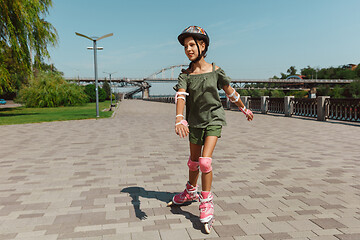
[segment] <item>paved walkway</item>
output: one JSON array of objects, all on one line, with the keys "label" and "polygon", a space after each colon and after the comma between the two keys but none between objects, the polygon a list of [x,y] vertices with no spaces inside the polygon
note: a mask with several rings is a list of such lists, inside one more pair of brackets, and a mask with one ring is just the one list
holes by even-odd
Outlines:
[{"label": "paved walkway", "polygon": [[7,103],[3,105],[0,105],[0,108],[9,108],[20,107],[21,105],[22,104],[14,103],[15,102],[11,100],[7,100],[6,99]]},{"label": "paved walkway", "polygon": [[170,208],[165,206],[174,192],[183,191],[187,178],[188,141],[177,137],[173,130],[175,109],[173,104],[148,102],[137,100],[128,100],[121,103],[114,118],[110,119],[73,121],[7,126],[0,126],[0,239],[92,239],[141,240],[148,239],[177,240],[213,238],[227,240],[277,240],[281,239],[314,240],[360,240],[360,126],[256,114],[254,122],[248,123],[240,112],[227,111],[228,126],[224,130],[213,157],[214,177],[213,187],[216,219],[214,230],[210,235],[205,235],[198,218],[198,203],[187,206]]}]

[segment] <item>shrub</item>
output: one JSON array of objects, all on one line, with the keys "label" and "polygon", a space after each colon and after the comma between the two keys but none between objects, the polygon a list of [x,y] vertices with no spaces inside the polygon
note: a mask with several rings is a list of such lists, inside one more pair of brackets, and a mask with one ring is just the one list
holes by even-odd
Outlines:
[{"label": "shrub", "polygon": [[110,83],[109,85],[108,81],[105,81],[102,86],[102,89],[105,91],[106,95],[106,99],[109,100],[110,98],[111,90]]},{"label": "shrub", "polygon": [[88,98],[81,87],[77,85],[66,82],[63,78],[59,73],[47,72],[41,72],[38,76],[31,80],[28,85],[20,89],[17,101],[21,102],[27,107],[47,107],[70,106],[85,104],[88,100]]},{"label": "shrub", "polygon": [[343,94],[345,89],[338,86],[337,86],[331,90],[331,92],[330,97],[333,98],[344,98]]},{"label": "shrub", "polygon": [[242,96],[250,96],[250,92],[248,90],[244,89],[238,89],[237,92]]},{"label": "shrub", "polygon": [[[360,98],[360,80],[356,80],[351,83],[350,82],[349,91],[350,93],[352,98]],[[357,70],[359,67],[359,73],[360,73],[360,69],[359,66],[360,66],[360,63],[358,67]]]},{"label": "shrub", "polygon": [[[86,93],[88,97],[90,102],[96,102],[96,93],[95,88],[96,90],[95,84],[89,84],[85,86],[85,93]],[[99,87],[98,98],[99,96],[99,102],[102,102],[106,100],[106,94],[105,90]]]},{"label": "shrub", "polygon": [[258,97],[265,96],[269,96],[270,91],[265,89],[251,89],[253,90],[249,90],[251,98],[252,97]]},{"label": "shrub", "polygon": [[279,90],[272,90],[271,93],[271,97],[278,98],[280,98],[285,97],[285,93],[283,91]]},{"label": "shrub", "polygon": [[294,96],[296,98],[304,98],[308,96],[308,91],[302,90],[293,90],[295,91],[291,91],[286,94],[288,96]]}]

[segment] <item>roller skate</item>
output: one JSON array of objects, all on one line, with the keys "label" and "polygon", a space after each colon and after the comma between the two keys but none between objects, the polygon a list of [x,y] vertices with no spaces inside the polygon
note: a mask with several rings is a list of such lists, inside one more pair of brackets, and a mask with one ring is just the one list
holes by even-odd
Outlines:
[{"label": "roller skate", "polygon": [[200,222],[204,224],[205,229],[206,233],[208,233],[209,234],[213,225],[214,219],[214,213],[213,196],[211,192],[206,192],[202,191],[199,197],[200,199],[200,204],[199,208],[200,212]]},{"label": "roller skate", "polygon": [[181,193],[178,194],[173,197],[172,201],[171,201],[166,205],[168,206],[172,206],[173,204],[177,205],[181,205],[188,202],[197,201],[199,198],[199,196],[197,192],[197,187],[199,186],[193,186],[188,182],[187,182],[185,190]]}]

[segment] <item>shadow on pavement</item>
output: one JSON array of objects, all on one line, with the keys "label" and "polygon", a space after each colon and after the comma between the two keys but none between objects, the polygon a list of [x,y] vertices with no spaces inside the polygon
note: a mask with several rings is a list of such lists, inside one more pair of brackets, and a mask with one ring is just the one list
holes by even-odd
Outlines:
[{"label": "shadow on pavement", "polygon": [[[138,219],[143,220],[147,219],[147,214],[140,209],[141,202],[138,197],[153,199],[156,199],[162,202],[167,203],[171,201],[173,196],[177,193],[173,192],[148,191],[141,187],[128,187],[121,190],[121,192],[129,194],[132,199],[131,202],[134,208],[135,214]],[[203,224],[200,222],[199,217],[187,211],[185,211],[180,207],[186,206],[192,203],[188,203],[180,206],[174,205],[171,206],[171,213],[175,214],[179,214],[184,216],[192,222],[194,229],[201,230],[204,234]]]},{"label": "shadow on pavement", "polygon": [[121,192],[128,193],[132,199],[131,203],[133,205],[136,217],[142,220],[146,219],[147,217],[146,213],[141,210],[140,206],[141,202],[140,203],[139,197],[154,199],[160,200],[161,201],[165,203],[167,203],[172,200],[172,196],[176,193],[166,192],[148,191],[141,187],[129,187],[122,189]]},{"label": "shadow on pavement", "polygon": [[[178,206],[174,205],[176,206],[171,206],[171,212],[174,214],[180,214],[184,216],[185,216],[185,218],[190,220],[192,224],[194,229],[199,230],[203,233],[206,234],[206,232],[204,228],[202,223],[200,221],[199,216],[197,216],[187,211],[183,211],[185,210],[181,209],[181,206]],[[185,206],[184,204],[183,206]]]}]

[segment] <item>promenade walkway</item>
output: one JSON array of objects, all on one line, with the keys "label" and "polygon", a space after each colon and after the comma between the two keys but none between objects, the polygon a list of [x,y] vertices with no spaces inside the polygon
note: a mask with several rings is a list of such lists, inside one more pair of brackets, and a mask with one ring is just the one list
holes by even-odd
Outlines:
[{"label": "promenade walkway", "polygon": [[108,119],[72,121],[19,125],[0,126],[0,239],[24,239],[28,240],[59,239],[174,240],[199,239],[246,240],[279,240],[283,239],[310,240],[360,240],[360,126],[256,114],[254,122],[248,122],[240,112],[226,111],[228,126],[224,128],[222,137],[219,141],[213,157],[214,179],[213,186],[216,219],[214,228],[210,235],[205,235],[198,218],[198,202],[187,206],[170,208],[165,206],[174,193],[184,189],[187,178],[188,141],[175,135],[174,130],[175,105],[137,100],[126,100],[121,102],[114,118]]}]

